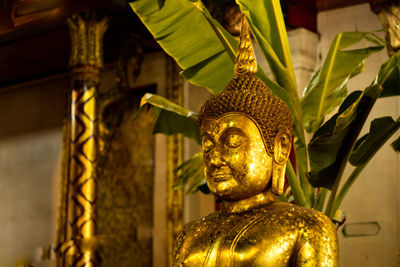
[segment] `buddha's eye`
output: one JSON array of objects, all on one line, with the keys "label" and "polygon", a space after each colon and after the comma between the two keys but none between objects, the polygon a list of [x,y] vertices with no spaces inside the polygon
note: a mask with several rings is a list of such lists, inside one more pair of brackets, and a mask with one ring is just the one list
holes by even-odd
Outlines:
[{"label": "buddha's eye", "polygon": [[214,146],[214,144],[210,139],[206,138],[204,140],[203,138],[202,144],[202,148],[203,152],[209,152]]},{"label": "buddha's eye", "polygon": [[224,141],[224,145],[230,148],[236,148],[240,146],[244,143],[247,142],[247,138],[241,135],[237,134],[229,134]]}]

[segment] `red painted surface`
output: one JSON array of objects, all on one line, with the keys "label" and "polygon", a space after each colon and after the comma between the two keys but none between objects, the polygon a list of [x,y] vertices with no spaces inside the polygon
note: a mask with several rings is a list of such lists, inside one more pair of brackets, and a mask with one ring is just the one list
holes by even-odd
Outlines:
[{"label": "red painted surface", "polygon": [[314,0],[289,0],[287,6],[287,22],[289,27],[298,28],[304,28],[309,30],[313,32],[317,32],[317,13],[316,4]]}]

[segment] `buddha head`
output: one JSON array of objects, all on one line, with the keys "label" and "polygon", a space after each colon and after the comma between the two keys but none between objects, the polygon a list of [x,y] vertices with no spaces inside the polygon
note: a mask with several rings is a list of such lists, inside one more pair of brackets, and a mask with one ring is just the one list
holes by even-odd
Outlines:
[{"label": "buddha head", "polygon": [[207,184],[211,192],[226,201],[235,201],[248,198],[268,190],[275,194],[281,194],[283,190],[286,163],[291,149],[292,131],[292,122],[290,112],[286,104],[278,98],[272,95],[267,86],[256,76],[257,66],[253,51],[247,22],[243,20],[240,42],[234,68],[234,77],[220,94],[212,96],[202,107],[199,114],[199,120],[202,138],[202,147],[204,155],[203,163]]}]

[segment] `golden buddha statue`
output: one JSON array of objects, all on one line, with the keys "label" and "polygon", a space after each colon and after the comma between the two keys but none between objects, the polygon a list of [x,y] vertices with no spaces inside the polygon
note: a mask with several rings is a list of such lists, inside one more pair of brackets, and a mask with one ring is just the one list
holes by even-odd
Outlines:
[{"label": "golden buddha statue", "polygon": [[283,192],[285,169],[292,143],[292,122],[289,109],[284,102],[272,95],[266,85],[255,75],[257,68],[247,24],[244,19],[242,29],[237,57],[235,63],[235,76],[221,93],[210,98],[202,107],[199,116],[202,138],[202,147],[204,154],[204,168],[207,184],[211,192],[223,200],[222,210],[185,225],[178,236],[175,247],[174,266],[332,266],[338,266],[338,245],[335,227],[325,215],[317,211],[278,201],[276,196]]}]

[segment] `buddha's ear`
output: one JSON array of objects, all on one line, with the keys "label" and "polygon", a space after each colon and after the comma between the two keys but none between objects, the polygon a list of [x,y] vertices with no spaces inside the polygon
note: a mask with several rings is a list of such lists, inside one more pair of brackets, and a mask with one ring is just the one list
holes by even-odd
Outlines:
[{"label": "buddha's ear", "polygon": [[275,138],[274,147],[274,162],[278,164],[285,164],[287,161],[291,150],[292,140],[289,130],[285,129],[281,129],[278,133]]},{"label": "buddha's ear", "polygon": [[274,154],[273,156],[274,160],[273,164],[272,181],[272,192],[277,195],[283,194],[286,165],[291,149],[292,142],[290,132],[286,129],[284,129],[279,131],[275,138],[274,145]]}]

